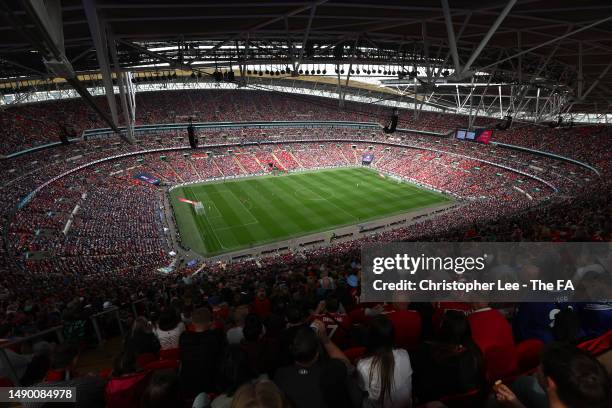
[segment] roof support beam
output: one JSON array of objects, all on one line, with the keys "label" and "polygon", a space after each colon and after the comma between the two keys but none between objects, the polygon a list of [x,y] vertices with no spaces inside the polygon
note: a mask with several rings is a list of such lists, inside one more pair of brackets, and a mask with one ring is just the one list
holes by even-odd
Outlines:
[{"label": "roof support beam", "polygon": [[[317,6],[315,3],[310,10],[310,12],[306,30],[304,34],[304,36],[297,63],[297,67],[298,69],[302,62],[303,57],[305,48],[307,44],[312,24],[313,19],[316,11]],[[289,20],[286,16],[285,21]]]},{"label": "roof support beam", "polygon": [[421,29],[423,44],[423,56],[425,59],[425,65],[427,80],[431,82],[432,73],[429,55],[429,42],[427,32],[427,26],[424,20],[421,25]]},{"label": "roof support beam", "polygon": [[114,93],[114,89],[110,64],[108,59],[109,54],[106,31],[102,25],[96,9],[95,0],[83,0],[84,8],[90,30],[95,47],[100,70],[107,100],[111,114],[112,119],[115,126],[119,126],[118,112]]},{"label": "roof support beam", "polygon": [[[519,83],[523,84],[523,74],[522,70],[523,66],[522,61],[522,55],[519,55],[518,60],[518,79]],[[517,31],[517,49],[520,50],[522,46],[522,35],[521,31]]]},{"label": "roof support beam", "polygon": [[444,16],[448,38],[448,43],[453,61],[455,72],[460,72],[460,63],[458,54],[457,50],[457,46],[452,19],[448,2],[448,0],[441,0]]},{"label": "roof support beam", "polygon": [[611,63],[607,65],[597,78],[591,85],[584,93],[579,100],[584,101],[586,98],[600,82],[612,67],[612,61]]},{"label": "roof support beam", "polygon": [[125,137],[132,143],[134,142],[135,106],[135,100],[131,80],[131,75],[127,72],[122,72],[119,62],[115,41],[113,35],[109,33],[110,35],[110,40],[109,44],[113,63],[114,71],[117,82],[124,120],[126,129],[126,133]]},{"label": "roof support beam", "polygon": [[0,57],[0,63],[3,63],[11,65],[34,73],[39,76],[43,77],[47,76],[47,73],[38,70],[21,64],[14,61],[9,60]]},{"label": "roof support beam", "polygon": [[502,93],[501,86],[498,86],[499,100],[499,108],[500,118],[502,118],[504,117],[503,106]]},{"label": "roof support beam", "polygon": [[288,17],[284,17],[284,21],[286,32],[286,37],[289,57],[289,61],[291,65],[291,76],[297,76],[297,66],[295,58],[295,50],[293,45],[293,41],[289,29],[289,24]]},{"label": "roof support beam", "polygon": [[581,27],[575,30],[567,32],[562,35],[534,46],[496,62],[480,68],[482,70],[490,68],[499,64],[515,58],[519,56],[533,51],[559,41],[566,38],[606,22],[612,20],[612,16],[608,16],[608,17],[598,20],[590,24]]},{"label": "roof support beam", "polygon": [[284,19],[295,15],[328,2],[330,0],[319,0],[306,6],[300,7],[289,12],[278,16],[256,25],[245,31],[240,32],[229,38],[218,43],[212,48],[208,51],[207,55],[214,52],[227,43],[239,38],[244,35],[260,30],[260,29],[275,23]]},{"label": "roof support beam", "polygon": [[172,67],[179,67],[188,70],[192,70],[207,75],[211,75],[210,73],[200,70],[193,66],[177,60],[167,57],[160,53],[152,51],[126,40],[120,39],[116,40],[121,43],[137,50],[161,61],[166,62]]},{"label": "roof support beam", "polygon": [[64,78],[93,110],[117,133],[118,129],[106,112],[102,111],[86,88],[79,80],[64,52],[63,45],[63,32],[61,42],[57,43],[54,40],[61,31],[59,27],[50,32],[48,28],[52,24],[61,24],[61,10],[47,11],[51,8],[57,8],[61,6],[59,1],[44,3],[39,0],[29,0],[24,2],[24,6],[27,16],[32,20],[38,32],[38,36],[24,29],[25,25],[21,18],[4,4],[0,1],[0,8],[8,17],[15,30],[19,33],[44,57],[44,61],[48,68],[56,75]]},{"label": "roof support beam", "polygon": [[583,66],[583,43],[581,40],[578,45],[578,51],[579,49],[578,58],[578,67],[577,88],[577,92],[578,98],[582,98],[583,88],[584,83]]},{"label": "roof support beam", "polygon": [[466,75],[472,65],[478,57],[488,43],[491,38],[497,30],[504,20],[510,11],[517,1],[518,0],[509,0],[504,8],[479,44],[470,57],[461,71],[461,75]]}]

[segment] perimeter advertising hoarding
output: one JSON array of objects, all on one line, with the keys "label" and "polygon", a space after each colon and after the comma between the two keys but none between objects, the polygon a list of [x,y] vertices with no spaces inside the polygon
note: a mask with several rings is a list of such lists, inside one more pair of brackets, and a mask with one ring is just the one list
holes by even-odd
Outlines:
[{"label": "perimeter advertising hoarding", "polygon": [[612,243],[417,243],[410,243],[368,244],[362,248],[361,302],[392,302],[405,301],[428,302],[454,301],[465,302],[485,301],[498,302],[612,302]]}]

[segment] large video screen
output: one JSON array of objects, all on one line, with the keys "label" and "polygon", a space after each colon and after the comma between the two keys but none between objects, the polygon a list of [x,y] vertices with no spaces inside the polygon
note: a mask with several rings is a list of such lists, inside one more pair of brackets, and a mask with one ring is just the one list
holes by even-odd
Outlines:
[{"label": "large video screen", "polygon": [[492,137],[493,131],[494,130],[488,129],[480,129],[477,133],[476,141],[481,143],[488,144]]},{"label": "large video screen", "polygon": [[467,140],[487,144],[490,142],[493,132],[491,129],[480,128],[482,129],[469,130],[465,129],[457,129],[455,136],[458,139],[463,140]]}]

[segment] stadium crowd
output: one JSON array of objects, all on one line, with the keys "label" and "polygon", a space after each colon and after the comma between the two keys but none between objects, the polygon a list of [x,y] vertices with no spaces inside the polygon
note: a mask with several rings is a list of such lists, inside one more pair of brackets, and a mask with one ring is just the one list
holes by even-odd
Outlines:
[{"label": "stadium crowd", "polygon": [[[336,252],[333,257],[323,251],[314,251],[299,259],[285,257],[286,262],[243,263],[233,269],[219,270],[185,279],[178,278],[151,280],[143,291],[151,311],[125,320],[131,326],[111,369],[91,375],[74,371],[87,334],[89,300],[75,298],[70,305],[69,341],[51,348],[43,341],[32,345],[34,353],[21,362],[21,381],[47,386],[74,386],[83,396],[77,406],[159,407],[182,401],[200,407],[252,407],[253,388],[270,387],[275,396],[272,402],[267,397],[256,406],[409,407],[436,400],[451,406],[458,401],[469,406],[509,406],[607,407],[611,396],[610,375],[596,357],[610,349],[611,312],[592,304],[576,305],[560,303],[493,306],[486,303],[359,303],[359,263],[355,253]],[[11,335],[3,325],[5,339]]]},{"label": "stadium crowd", "polygon": [[[12,213],[19,200],[55,175],[112,155],[185,146],[185,136],[170,132],[139,136],[138,144],[130,147],[111,140],[93,140],[36,152],[0,163],[3,241],[0,263],[1,337],[7,343],[63,322],[65,343],[50,349],[46,341],[24,343],[9,356],[19,365],[18,374],[23,384],[74,384],[90,396],[81,406],[167,406],[178,399],[213,406],[361,406],[400,407],[440,399],[452,407],[454,397],[496,405],[495,400],[513,406],[582,406],[575,401],[588,401],[588,407],[609,407],[610,384],[601,365],[592,357],[600,351],[592,342],[612,328],[611,304],[524,304],[498,309],[482,304],[357,304],[359,289],[359,250],[364,243],[406,240],[439,241],[612,241],[609,129],[594,126],[559,135],[555,129],[539,134],[529,128],[517,127],[498,136],[500,141],[540,148],[584,160],[600,170],[602,178],[580,166],[540,155],[410,133],[394,147],[370,132],[341,129],[255,129],[200,133],[202,143],[242,143],[198,151],[170,150],[139,154],[92,165],[55,181],[37,193],[23,209]],[[178,183],[269,172],[271,163],[283,170],[360,165],[365,152],[374,154],[373,169],[453,194],[459,203],[445,212],[390,231],[364,234],[356,240],[231,264],[206,265],[205,273],[191,276],[197,267],[183,265],[170,275],[157,272],[172,262],[162,205],[164,187]],[[202,120],[330,119],[359,120],[315,104],[295,104],[293,99],[259,91],[253,99],[208,90],[182,99],[172,93],[142,96],[139,107],[148,113],[142,123],[177,121],[184,115]],[[131,326],[112,371],[89,377],[72,371],[79,353],[95,340],[90,316],[120,306],[122,322]],[[27,147],[20,136],[41,131],[52,141],[54,132],[46,128],[58,112],[50,102],[47,110],[35,105],[18,108],[2,131],[10,134],[6,152]],[[420,125],[429,130],[451,130],[455,119],[422,114]],[[81,128],[98,126],[83,107],[62,106]],[[539,181],[498,166],[502,165],[541,177],[560,190],[556,193]],[[161,188],[134,179],[140,171],[161,179]],[[119,335],[115,321],[101,321],[103,335]],[[532,376],[542,350],[542,382]],[[130,302],[143,299],[135,313],[129,313]],[[264,140],[278,140],[278,144],[246,144]],[[31,138],[31,146],[46,139]],[[501,347],[503,359],[493,351]],[[202,373],[201,367],[216,367]]]},{"label": "stadium crowd", "polygon": [[[279,120],[334,120],[379,123],[388,119],[388,108],[349,101],[343,110],[338,110],[336,102],[327,98],[296,95],[255,90],[182,90],[176,91],[142,92],[136,94],[136,105],[140,108],[136,125],[164,123],[186,123],[191,119],[202,122],[274,121]],[[78,98],[21,105],[0,111],[0,130],[3,141],[0,153],[6,154],[57,141],[65,125],[70,136],[81,137],[83,130],[106,127],[96,114]],[[605,126],[584,126],[570,129],[517,123],[509,131],[496,131],[493,140],[555,153],[586,161],[602,162],[610,159],[610,130]],[[466,117],[461,115],[423,111],[416,117],[411,110],[400,110],[399,127],[420,131],[438,132],[445,134],[465,126]],[[476,117],[475,126],[492,127],[500,121],[492,118]],[[104,110],[106,105],[101,96],[96,99]],[[597,153],[591,148],[594,144],[603,147]]]}]

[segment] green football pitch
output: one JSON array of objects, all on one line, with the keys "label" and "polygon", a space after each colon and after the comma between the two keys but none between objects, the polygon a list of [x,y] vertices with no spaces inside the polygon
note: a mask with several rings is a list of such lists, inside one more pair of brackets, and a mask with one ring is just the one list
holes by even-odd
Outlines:
[{"label": "green football pitch", "polygon": [[[208,256],[333,229],[341,226],[352,225],[450,201],[447,197],[411,184],[380,177],[378,172],[365,168],[340,168],[271,176],[263,176],[232,180],[207,182],[174,188],[169,194],[183,244],[199,253]],[[180,198],[203,203],[204,210],[197,213],[193,205],[179,200]]]}]

